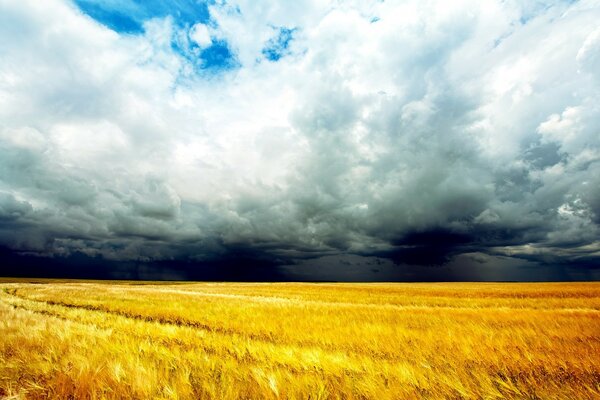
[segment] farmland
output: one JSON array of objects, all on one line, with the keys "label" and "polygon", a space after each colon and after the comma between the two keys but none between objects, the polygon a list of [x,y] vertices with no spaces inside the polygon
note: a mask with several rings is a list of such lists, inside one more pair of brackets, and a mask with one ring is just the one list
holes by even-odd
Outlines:
[{"label": "farmland", "polygon": [[239,398],[356,399],[473,398],[584,399],[600,398],[600,283],[461,283],[417,284],[179,283],[39,281],[0,280],[0,398],[94,398],[233,399]]}]

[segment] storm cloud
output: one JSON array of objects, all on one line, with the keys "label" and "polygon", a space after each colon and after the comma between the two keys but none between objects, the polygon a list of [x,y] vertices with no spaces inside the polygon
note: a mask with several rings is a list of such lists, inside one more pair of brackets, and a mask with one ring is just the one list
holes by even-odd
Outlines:
[{"label": "storm cloud", "polygon": [[290,4],[236,0],[225,2],[174,1],[172,7],[137,1],[0,0],[0,245],[5,265],[45,264],[51,269],[63,259],[72,271],[104,263],[109,270],[123,265],[185,271],[173,277],[229,279],[373,279],[451,280],[458,279],[599,279],[600,257],[600,4],[596,1],[319,2],[299,1]]}]

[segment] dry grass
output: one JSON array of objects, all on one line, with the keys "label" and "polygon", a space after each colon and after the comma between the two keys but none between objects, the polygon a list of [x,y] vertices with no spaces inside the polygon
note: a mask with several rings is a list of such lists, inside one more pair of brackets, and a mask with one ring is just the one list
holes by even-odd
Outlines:
[{"label": "dry grass", "polygon": [[327,398],[372,399],[457,398],[600,399],[600,283],[549,284],[157,284],[46,282],[31,283],[2,281],[0,287],[0,398],[146,398],[191,399],[276,398],[323,399]]}]

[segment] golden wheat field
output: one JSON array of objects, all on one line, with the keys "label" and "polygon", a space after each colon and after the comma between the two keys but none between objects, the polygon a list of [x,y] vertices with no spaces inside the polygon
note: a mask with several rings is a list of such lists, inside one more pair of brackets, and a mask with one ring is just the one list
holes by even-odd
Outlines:
[{"label": "golden wheat field", "polygon": [[0,398],[31,399],[43,398],[105,399],[416,399],[469,398],[480,399],[600,399],[600,283],[495,284],[469,283],[426,284],[173,283],[13,281],[3,280],[0,286]]}]

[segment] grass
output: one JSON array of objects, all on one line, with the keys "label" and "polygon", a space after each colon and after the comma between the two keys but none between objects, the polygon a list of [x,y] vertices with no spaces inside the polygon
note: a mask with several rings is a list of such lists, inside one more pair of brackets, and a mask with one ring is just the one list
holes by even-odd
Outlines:
[{"label": "grass", "polygon": [[496,284],[463,283],[453,284],[246,284],[222,283],[134,284],[123,282],[16,281],[5,279],[0,284],[0,398],[94,398],[235,399],[239,398],[356,399],[472,398],[479,399],[600,399],[600,283]]}]

